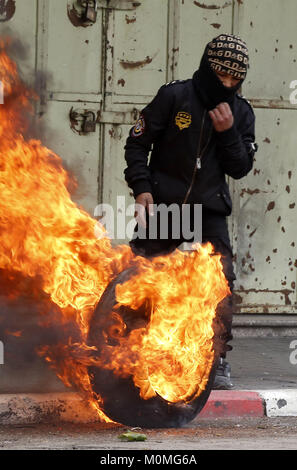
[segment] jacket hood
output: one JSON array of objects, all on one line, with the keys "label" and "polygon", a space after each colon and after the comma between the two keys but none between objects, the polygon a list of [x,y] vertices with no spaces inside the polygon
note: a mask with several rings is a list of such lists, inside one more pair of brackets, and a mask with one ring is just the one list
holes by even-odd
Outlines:
[{"label": "jacket hood", "polygon": [[204,51],[199,68],[193,75],[193,85],[203,104],[208,111],[216,107],[219,103],[226,102],[229,104],[232,110],[235,96],[237,92],[240,88],[244,80],[240,80],[236,86],[230,88],[223,85],[223,84],[209,64],[205,53]]}]

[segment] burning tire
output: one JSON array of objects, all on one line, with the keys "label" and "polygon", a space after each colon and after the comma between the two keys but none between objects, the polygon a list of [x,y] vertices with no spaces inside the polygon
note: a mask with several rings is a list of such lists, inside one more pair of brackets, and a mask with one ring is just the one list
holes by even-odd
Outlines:
[{"label": "burning tire", "polygon": [[[206,403],[212,388],[217,362],[214,358],[206,387],[199,396],[187,402],[170,403],[160,396],[155,396],[149,399],[140,398],[139,388],[135,386],[132,376],[124,377],[115,374],[113,370],[109,370],[104,367],[89,367],[89,373],[91,378],[93,391],[101,397],[103,402],[101,408],[108,417],[115,421],[125,425],[155,428],[176,427],[181,426],[192,420],[202,409]],[[126,282],[133,274],[133,267],[122,272],[109,284],[99,302],[91,320],[88,340],[89,346],[97,346],[99,359],[103,353],[107,343],[109,348],[115,347],[119,342],[121,336],[130,334],[132,330],[145,326],[148,322],[145,304],[137,312],[123,305],[117,311],[125,325],[125,331],[119,331],[118,323],[114,318],[112,313],[116,304],[115,289],[117,285]]]}]

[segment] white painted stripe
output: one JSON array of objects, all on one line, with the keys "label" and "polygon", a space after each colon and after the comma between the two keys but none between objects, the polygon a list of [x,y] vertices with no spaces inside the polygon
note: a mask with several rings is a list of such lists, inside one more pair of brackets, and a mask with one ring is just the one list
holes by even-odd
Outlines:
[{"label": "white painted stripe", "polygon": [[256,390],[264,400],[266,408],[266,415],[269,417],[278,417],[293,416],[297,416],[297,389],[277,389],[273,390]]}]

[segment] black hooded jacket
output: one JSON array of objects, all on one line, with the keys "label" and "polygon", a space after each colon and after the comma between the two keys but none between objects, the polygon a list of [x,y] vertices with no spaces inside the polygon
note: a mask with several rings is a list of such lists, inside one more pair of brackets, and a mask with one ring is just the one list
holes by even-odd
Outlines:
[{"label": "black hooded jacket", "polygon": [[[125,147],[125,157],[127,164],[125,171],[125,178],[135,197],[142,192],[151,192],[155,203],[179,203],[202,203],[204,208],[214,213],[226,216],[231,214],[232,206],[226,175],[236,179],[244,177],[252,168],[255,149],[255,117],[251,105],[242,97],[235,93],[224,96],[224,100],[229,102],[234,115],[234,125],[224,132],[215,132],[208,111],[217,103],[206,100],[198,70],[191,79],[172,82],[161,87],[153,101],[143,109],[141,124],[136,134],[132,128]],[[152,150],[151,157],[148,165],[148,154]]]}]

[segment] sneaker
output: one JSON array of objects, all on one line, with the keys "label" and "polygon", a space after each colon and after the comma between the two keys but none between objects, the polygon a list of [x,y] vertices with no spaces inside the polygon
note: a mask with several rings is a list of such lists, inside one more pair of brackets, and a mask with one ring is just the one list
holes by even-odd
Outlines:
[{"label": "sneaker", "polygon": [[234,386],[231,382],[230,376],[231,370],[231,368],[228,362],[227,362],[222,358],[220,358],[219,364],[217,369],[215,378],[212,389],[217,390],[229,390],[233,388]]}]

